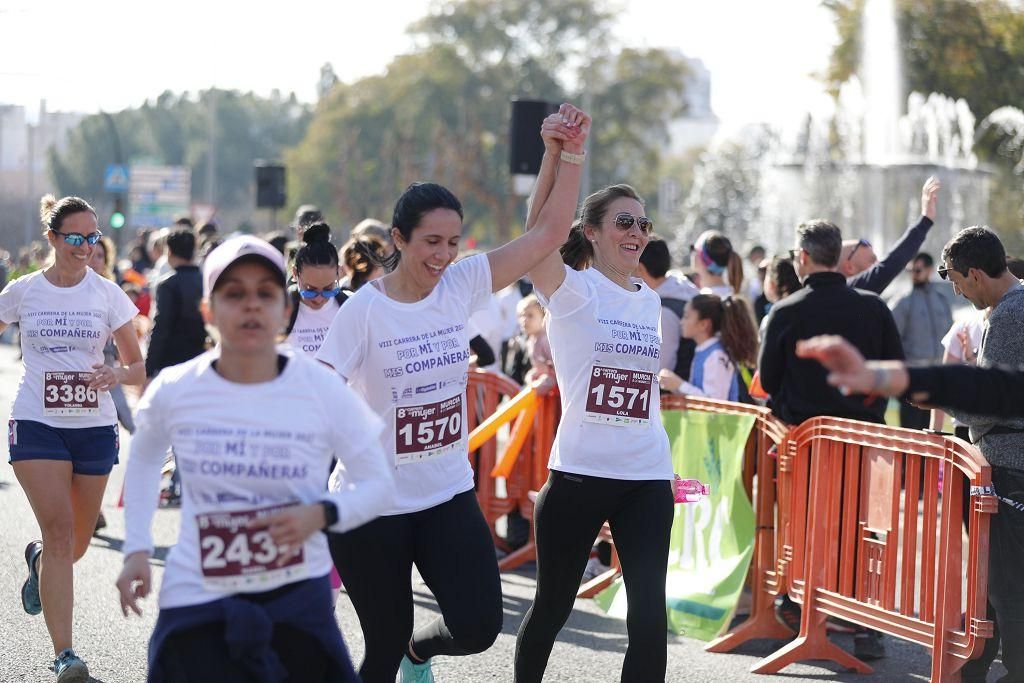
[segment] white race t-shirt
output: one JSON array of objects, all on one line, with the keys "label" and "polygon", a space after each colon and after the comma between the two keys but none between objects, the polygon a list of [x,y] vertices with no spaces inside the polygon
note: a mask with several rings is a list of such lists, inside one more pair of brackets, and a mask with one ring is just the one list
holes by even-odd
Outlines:
[{"label": "white race t-shirt", "polygon": [[469,354],[468,317],[491,304],[491,270],[485,253],[462,260],[448,267],[430,295],[416,303],[399,303],[381,293],[372,283],[359,289],[340,309],[316,358],[333,366],[386,422],[381,443],[397,483],[396,503],[384,515],[404,514],[434,507],[475,486],[468,456],[465,398]]},{"label": "white race t-shirt", "polygon": [[11,412],[11,419],[36,421],[58,428],[84,428],[117,424],[116,411],[109,392],[88,392],[86,376],[94,372],[92,365],[104,363],[103,350],[114,331],[131,321],[138,313],[138,309],[116,283],[108,280],[87,268],[84,278],[73,287],[58,287],[50,283],[41,271],[30,273],[9,283],[0,294],[0,321],[19,324],[24,363],[23,372]]},{"label": "white race t-shirt", "polygon": [[319,309],[314,309],[300,302],[298,304],[298,312],[293,329],[287,338],[287,343],[294,348],[312,356],[316,354],[323,342],[332,322],[340,307],[336,299],[332,299]]},{"label": "white race t-shirt", "polygon": [[944,349],[952,356],[963,362],[965,354],[959,335],[962,329],[966,331],[973,351],[976,355],[981,343],[986,320],[985,311],[974,311],[967,319],[955,321],[941,341]]},{"label": "white race t-shirt", "polygon": [[[267,591],[298,580],[326,576],[332,565],[325,535],[316,532],[305,542],[301,560],[276,569],[277,548],[267,535],[244,531],[244,522],[253,512],[284,505],[330,500],[338,506],[338,521],[330,530],[343,533],[374,518],[392,502],[393,484],[377,441],[383,423],[336,374],[295,350],[283,345],[278,351],[288,359],[284,370],[272,381],[250,384],[227,381],[211,366],[220,353],[217,348],[183,364],[164,369],[149,386],[139,404],[125,480],[125,556],[137,551],[152,551],[151,522],[158,504],[160,473],[169,445],[173,450],[182,481],[181,525],[178,540],[168,555],[159,601],[161,609],[199,604],[237,593]],[[328,489],[328,472],[333,456],[339,460]]]},{"label": "white race t-shirt", "polygon": [[549,311],[546,321],[556,374],[561,392],[562,414],[548,468],[571,473],[626,480],[673,480],[669,441],[661,421],[658,375],[659,370],[661,305],[659,296],[636,278],[637,290],[632,292],[619,287],[594,268],[576,271],[567,266],[564,282],[547,301],[538,291],[538,296]]}]

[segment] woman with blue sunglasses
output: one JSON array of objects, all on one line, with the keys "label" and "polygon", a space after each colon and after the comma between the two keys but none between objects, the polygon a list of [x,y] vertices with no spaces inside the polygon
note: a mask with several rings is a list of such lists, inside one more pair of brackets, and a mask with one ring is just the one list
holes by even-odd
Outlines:
[{"label": "woman with blue sunglasses", "polygon": [[[132,322],[139,310],[118,286],[87,267],[100,236],[96,211],[82,198],[45,196],[41,201],[41,219],[54,256],[50,266],[12,281],[0,294],[0,331],[12,322],[20,324],[24,369],[11,412],[9,427],[10,461],[39,523],[42,540],[30,542],[24,551],[29,574],[21,590],[22,606],[29,615],[43,613],[56,655],[53,667],[59,682],[86,681],[89,670],[72,648],[73,564],[84,555],[93,533],[110,470],[118,461],[119,439],[116,412],[109,390],[120,384],[140,385],[145,379],[144,361]],[[103,350],[111,336],[117,346],[119,363],[113,367],[104,364]]]},{"label": "woman with blue sunglasses", "polygon": [[309,226],[303,233],[301,245],[295,254],[291,273],[294,284],[289,289],[292,302],[292,311],[286,333],[288,343],[294,348],[310,355],[316,355],[338,310],[352,292],[342,287],[339,257],[336,247],[331,243],[331,228],[323,222]]}]

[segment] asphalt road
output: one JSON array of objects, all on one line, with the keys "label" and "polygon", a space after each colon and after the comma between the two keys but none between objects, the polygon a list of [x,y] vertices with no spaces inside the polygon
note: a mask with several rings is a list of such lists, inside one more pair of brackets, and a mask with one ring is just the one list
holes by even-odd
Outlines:
[{"label": "asphalt road", "polygon": [[[98,683],[138,683],[145,680],[146,645],[156,617],[155,600],[146,601],[143,618],[122,618],[113,584],[121,564],[120,546],[123,538],[123,517],[116,504],[126,459],[130,453],[130,438],[122,434],[122,466],[115,468],[108,487],[104,510],[109,524],[76,567],[75,645]],[[0,543],[0,681],[43,682],[55,680],[50,668],[53,653],[42,616],[30,617],[22,611],[19,595],[25,576],[23,549],[27,542],[38,537],[38,529],[27,502],[5,457],[0,467],[0,510],[4,516]],[[554,647],[545,680],[568,683],[618,681],[627,639],[624,621],[606,616],[591,600],[580,600]],[[533,597],[534,577],[532,564],[522,571],[503,575],[505,613],[504,630],[493,647],[483,654],[461,658],[437,658],[433,667],[439,683],[511,682],[515,634]],[[667,681],[764,681],[768,679],[748,673],[750,666],[782,644],[765,641],[749,644],[734,655],[705,654],[699,641],[669,635]],[[888,657],[875,663],[875,673],[868,677],[844,672],[829,662],[789,666],[782,675],[791,680],[870,681],[927,680],[930,662],[927,650],[887,637]],[[7,410],[21,372],[14,348],[0,344],[0,404]],[[355,661],[362,657],[363,644],[355,613],[344,593],[335,612]],[[180,518],[176,510],[160,510],[155,517],[154,530],[157,545],[165,549],[174,543]],[[437,610],[426,586],[416,585],[416,626],[435,618]],[[156,559],[154,578],[159,586],[163,564]],[[842,647],[852,648],[851,636],[836,636]],[[994,681],[1003,671],[998,665],[989,678]]]}]

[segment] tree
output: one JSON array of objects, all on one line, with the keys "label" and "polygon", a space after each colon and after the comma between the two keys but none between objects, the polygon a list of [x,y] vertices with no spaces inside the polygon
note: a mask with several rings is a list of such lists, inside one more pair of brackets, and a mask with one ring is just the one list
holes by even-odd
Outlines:
[{"label": "tree", "polygon": [[418,47],[410,54],[394,58],[385,75],[366,78],[350,85],[338,84],[319,102],[304,140],[287,155],[291,203],[315,202],[326,210],[329,219],[348,226],[368,215],[386,219],[398,194],[413,180],[429,179],[450,185],[465,205],[468,231],[484,243],[505,242],[518,229],[522,201],[511,193],[508,157],[509,102],[515,97],[559,101],[569,98],[592,109],[596,119],[590,147],[594,185],[629,179],[648,195],[656,195],[658,158],[667,138],[667,121],[682,110],[685,69],[681,58],[659,50],[627,50],[615,55],[604,47],[614,15],[600,2],[585,0],[553,0],[545,4],[526,0],[449,0],[409,28]]},{"label": "tree", "polygon": [[249,93],[212,89],[196,94],[165,92],[138,108],[86,117],[71,133],[67,149],[63,154],[51,149],[48,155],[50,174],[61,194],[73,194],[89,198],[104,197],[103,176],[107,164],[116,162],[115,135],[119,139],[123,163],[144,160],[152,163],[189,166],[192,170],[192,192],[194,200],[205,202],[211,144],[216,144],[216,196],[212,198],[220,211],[246,216],[252,209],[251,191],[254,161],[258,159],[280,159],[285,149],[294,145],[302,138],[310,116],[309,108],[299,103],[293,94],[285,97],[275,91],[268,99]]}]

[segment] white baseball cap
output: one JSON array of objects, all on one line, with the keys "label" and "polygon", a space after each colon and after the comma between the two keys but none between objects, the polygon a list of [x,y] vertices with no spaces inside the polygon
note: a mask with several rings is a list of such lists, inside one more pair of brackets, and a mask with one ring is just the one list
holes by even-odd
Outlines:
[{"label": "white baseball cap", "polygon": [[282,254],[266,241],[249,235],[244,235],[228,239],[207,254],[203,269],[204,297],[209,298],[221,275],[236,262],[241,259],[256,259],[267,263],[275,274],[279,275],[282,287],[286,287],[286,268]]}]

